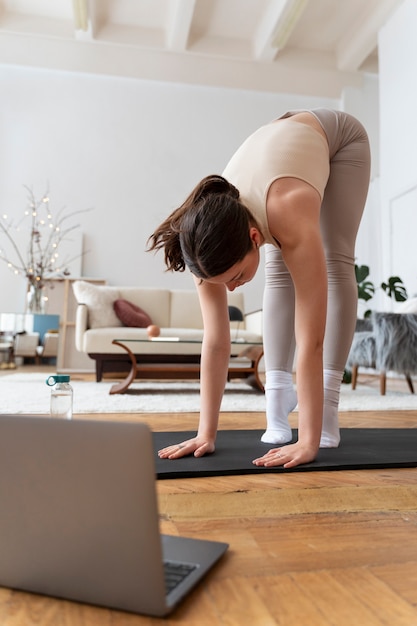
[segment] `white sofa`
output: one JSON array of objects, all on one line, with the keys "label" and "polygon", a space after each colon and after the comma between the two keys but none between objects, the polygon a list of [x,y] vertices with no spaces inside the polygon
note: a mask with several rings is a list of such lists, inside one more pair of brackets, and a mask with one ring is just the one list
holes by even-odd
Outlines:
[{"label": "white sofa", "polygon": [[[160,337],[179,337],[179,342],[146,341],[127,344],[140,362],[151,363],[198,363],[201,352],[201,342],[203,335],[203,325],[197,292],[193,290],[175,290],[152,288],[99,286],[83,281],[75,281],[73,285],[74,294],[77,302],[75,337],[76,348],[96,361],[96,380],[100,381],[105,372],[127,371],[131,364],[127,351],[113,344],[113,340],[148,340],[147,327],[126,327],[115,314],[114,302],[121,299],[140,308],[150,317],[151,323],[161,328]],[[262,314],[260,310],[249,314],[244,314],[243,322],[231,322],[232,357],[238,355],[242,350],[242,342],[262,342]],[[242,292],[229,292],[228,303],[244,312],[244,297]],[[194,340],[198,343],[182,343],[181,340]]]}]

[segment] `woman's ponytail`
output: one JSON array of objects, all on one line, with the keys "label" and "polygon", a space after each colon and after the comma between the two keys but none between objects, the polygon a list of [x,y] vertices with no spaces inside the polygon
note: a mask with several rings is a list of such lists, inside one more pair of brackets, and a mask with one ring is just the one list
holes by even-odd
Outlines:
[{"label": "woman's ponytail", "polygon": [[219,175],[210,175],[202,179],[190,195],[186,202],[192,199],[192,204],[201,200],[212,194],[222,194],[229,195],[237,200],[239,199],[239,191],[223,177]]}]

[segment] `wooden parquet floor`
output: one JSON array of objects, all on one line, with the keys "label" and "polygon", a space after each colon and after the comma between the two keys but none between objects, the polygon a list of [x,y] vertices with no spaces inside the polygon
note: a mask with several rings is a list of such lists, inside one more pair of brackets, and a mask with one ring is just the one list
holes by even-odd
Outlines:
[{"label": "wooden parquet floor", "polygon": [[[160,620],[0,588],[0,626],[149,626],[158,624],[181,626],[417,626],[417,469],[401,469],[319,472],[185,479],[158,481],[157,486],[162,532],[225,541],[231,545],[229,551],[191,596],[168,618]],[[397,411],[389,413],[341,413],[341,427],[417,428],[417,413]],[[184,430],[196,428],[197,414],[100,415],[108,420],[123,419],[145,421],[154,430]],[[222,414],[221,428],[263,428],[264,415],[258,413]]]}]

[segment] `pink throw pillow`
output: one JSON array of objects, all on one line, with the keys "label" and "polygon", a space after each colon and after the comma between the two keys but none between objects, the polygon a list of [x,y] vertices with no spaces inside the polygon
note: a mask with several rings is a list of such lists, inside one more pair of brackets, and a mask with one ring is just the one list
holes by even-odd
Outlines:
[{"label": "pink throw pillow", "polygon": [[138,306],[124,299],[118,299],[114,301],[113,307],[116,315],[125,326],[145,328],[152,324],[151,317]]}]

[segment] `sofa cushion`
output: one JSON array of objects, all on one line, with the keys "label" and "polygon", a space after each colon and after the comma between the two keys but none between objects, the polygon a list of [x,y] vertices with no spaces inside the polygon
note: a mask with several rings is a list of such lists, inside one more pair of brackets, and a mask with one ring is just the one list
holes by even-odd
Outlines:
[{"label": "sofa cushion", "polygon": [[114,311],[113,306],[114,301],[119,298],[119,291],[116,287],[98,286],[86,281],[75,281],[73,284],[73,292],[78,303],[87,305],[88,309],[88,323],[90,328],[121,327],[122,323],[119,319]]},{"label": "sofa cushion", "polygon": [[131,302],[122,298],[119,298],[112,305],[117,316],[124,325],[130,327],[145,328],[152,324],[152,320],[149,316],[143,309]]},{"label": "sofa cushion", "polygon": [[117,340],[126,345],[137,355],[144,354],[153,354],[157,355],[174,354],[184,354],[199,355],[201,352],[201,344],[203,337],[203,330],[193,329],[181,329],[161,328],[161,335],[169,338],[177,337],[182,340],[189,339],[192,343],[183,343],[180,341],[171,341],[163,342],[159,340],[154,341],[149,339],[146,328],[121,327],[123,328],[104,328],[87,330],[84,334],[83,341],[83,350],[88,353],[103,354],[123,354],[127,356],[126,351],[111,342]]},{"label": "sofa cushion", "polygon": [[[192,355],[201,353],[201,347],[204,333],[203,329],[161,328],[161,333],[157,340],[149,340],[146,328],[135,328],[131,327],[113,328],[90,329],[83,333],[81,350],[90,354],[125,354],[125,350],[111,343],[115,340],[125,343],[136,355],[145,354],[177,354]],[[236,333],[232,330],[232,338],[234,342],[231,347],[231,355],[235,356],[242,353],[246,347],[243,342],[262,343],[262,338],[256,333],[245,330],[239,330],[237,342],[235,338]],[[165,337],[172,340],[161,341]],[[176,342],[173,338],[179,338]]]},{"label": "sofa cushion", "polygon": [[160,327],[168,327],[171,325],[170,316],[170,305],[171,293],[168,289],[128,287],[120,286],[119,289],[120,294],[118,298],[122,298],[143,309],[149,316],[152,320],[152,324],[158,325]]},{"label": "sofa cushion", "polygon": [[180,328],[201,329],[203,328],[203,323],[199,300],[197,291],[187,290],[172,290],[171,293],[170,318],[170,327]]},{"label": "sofa cushion", "polygon": [[[171,290],[170,321],[169,326],[180,328],[203,329],[203,323],[197,290],[179,290]],[[227,296],[229,305],[238,306],[243,312],[244,308],[244,303],[243,292],[228,292]],[[158,324],[162,327],[165,324]],[[240,324],[241,328],[244,325]]]}]

